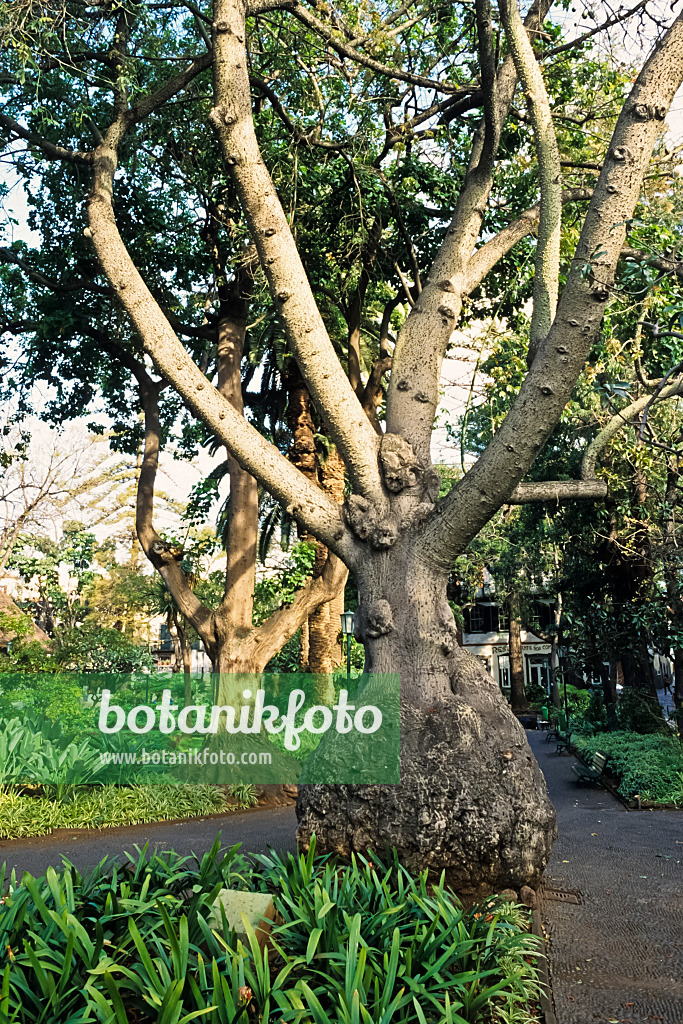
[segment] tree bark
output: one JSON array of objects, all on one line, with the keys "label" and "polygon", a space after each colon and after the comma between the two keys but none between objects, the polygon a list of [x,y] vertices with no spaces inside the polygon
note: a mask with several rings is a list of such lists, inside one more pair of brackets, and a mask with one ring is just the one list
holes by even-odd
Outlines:
[{"label": "tree bark", "polygon": [[[285,375],[288,396],[287,421],[292,438],[290,459],[307,478],[323,488],[335,502],[341,505],[344,497],[344,465],[336,449],[332,448],[324,464],[320,465],[316,448],[313,414],[309,392],[296,364],[291,360]],[[314,674],[330,674],[339,663],[341,651],[337,640],[338,629],[334,631],[333,614],[338,614],[339,597],[335,594],[334,607],[329,602],[320,606],[310,616],[302,634],[301,666]],[[308,533],[301,531],[299,536],[317,546],[312,578],[316,579],[321,576],[328,554],[327,548]],[[343,604],[343,586],[341,590]]]},{"label": "tree bark", "polygon": [[512,592],[509,601],[509,655],[512,711],[516,714],[523,714],[529,711],[529,706],[525,691],[524,670],[524,660],[521,636],[521,600],[518,592]]},{"label": "tree bark", "polygon": [[609,670],[606,676],[603,676],[602,687],[607,719],[607,725],[610,730],[616,729],[618,725],[616,714],[617,690],[617,661],[613,659],[609,663]]},{"label": "tree bark", "polygon": [[[561,624],[562,626],[563,594],[558,590],[553,612],[554,628],[551,640],[550,669],[550,681],[551,697],[554,707],[559,709],[561,705],[560,684],[560,660],[559,653]],[[554,556],[557,569],[557,552],[555,548]]]},{"label": "tree bark", "polygon": [[446,871],[447,881],[462,893],[476,894],[524,884],[538,884],[556,833],[554,814],[538,764],[530,754],[523,729],[512,714],[498,686],[477,661],[457,645],[455,621],[446,598],[447,574],[434,574],[415,558],[411,546],[401,542],[390,561],[380,552],[357,570],[360,603],[355,619],[355,637],[366,644],[366,672],[400,673],[402,702],[401,727],[401,783],[397,786],[300,786],[297,806],[299,840],[306,848],[315,832],[318,849],[346,855],[371,847],[381,854],[396,846],[403,863],[416,870]]}]

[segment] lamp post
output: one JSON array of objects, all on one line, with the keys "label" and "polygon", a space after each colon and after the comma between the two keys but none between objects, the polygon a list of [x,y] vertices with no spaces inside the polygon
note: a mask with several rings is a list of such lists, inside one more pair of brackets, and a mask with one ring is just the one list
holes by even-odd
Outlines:
[{"label": "lamp post", "polygon": [[345,636],[347,640],[347,682],[350,678],[350,657],[350,642],[353,629],[354,613],[351,611],[346,611],[341,614],[341,628],[343,636]]}]

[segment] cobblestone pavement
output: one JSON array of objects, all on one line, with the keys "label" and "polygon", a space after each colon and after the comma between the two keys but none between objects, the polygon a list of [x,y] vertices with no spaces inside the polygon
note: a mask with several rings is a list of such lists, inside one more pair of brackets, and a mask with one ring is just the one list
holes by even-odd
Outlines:
[{"label": "cobblestone pavement", "polygon": [[575,757],[555,755],[555,743],[545,744],[543,733],[527,732],[527,737],[544,773],[557,814],[559,833],[545,877],[545,888],[578,894],[579,904],[543,899],[543,920],[548,935],[553,994],[558,1024],[589,1024],[611,1021],[627,1024],[683,1024],[683,811],[629,811],[614,797],[600,788],[574,784],[570,767]]}]

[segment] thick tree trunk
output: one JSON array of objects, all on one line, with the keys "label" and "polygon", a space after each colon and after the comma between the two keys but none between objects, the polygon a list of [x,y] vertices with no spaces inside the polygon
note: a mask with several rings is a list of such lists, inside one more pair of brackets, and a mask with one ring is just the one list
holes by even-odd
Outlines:
[{"label": "thick tree trunk", "polygon": [[367,672],[401,674],[401,784],[397,786],[300,786],[298,839],[306,846],[315,832],[318,848],[347,854],[372,848],[380,852],[396,847],[403,863],[416,869],[446,869],[448,881],[462,892],[479,892],[538,883],[555,835],[555,821],[542,774],[528,747],[524,733],[497,686],[477,661],[457,645],[455,621],[446,598],[446,575],[431,572],[413,559],[409,550],[377,553],[358,574],[360,603],[355,620],[355,634],[366,646]]},{"label": "thick tree trunk", "polygon": [[[345,467],[335,447],[331,450],[324,464],[320,466],[315,443],[315,430],[310,396],[296,363],[290,359],[286,374],[288,397],[287,420],[292,437],[290,459],[308,479],[319,485],[339,504],[343,503],[344,495]],[[323,604],[312,613],[302,630],[301,668],[315,674],[330,674],[341,661],[341,649],[337,640],[340,621],[339,598],[336,594],[332,603]],[[313,537],[302,531],[300,535],[316,545],[316,554],[312,576],[314,580],[321,576],[328,554],[327,548]],[[334,616],[338,626],[334,630]]]},{"label": "thick tree trunk", "polygon": [[651,657],[645,640],[637,640],[630,649],[624,650],[621,655],[621,660],[624,678],[624,686],[641,692],[645,696],[657,702],[657,694]]},{"label": "thick tree trunk", "polygon": [[509,605],[509,655],[511,698],[511,707],[514,714],[522,714],[529,711],[529,706],[525,691],[524,672],[524,662],[521,635],[521,603],[519,594],[515,592],[510,596]]}]

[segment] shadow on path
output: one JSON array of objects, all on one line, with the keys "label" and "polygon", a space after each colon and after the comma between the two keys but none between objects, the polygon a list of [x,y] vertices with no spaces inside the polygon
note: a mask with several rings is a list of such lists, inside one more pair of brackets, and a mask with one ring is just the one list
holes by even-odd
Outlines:
[{"label": "shadow on path", "polygon": [[229,847],[242,842],[243,852],[265,852],[268,845],[280,851],[294,851],[296,847],[296,815],[293,805],[189,820],[185,822],[154,823],[99,830],[61,830],[52,834],[24,840],[0,841],[0,863],[6,862],[8,870],[15,868],[19,877],[25,870],[34,875],[42,875],[48,866],[60,867],[64,857],[80,869],[91,868],[106,856],[122,858],[125,851],[134,854],[136,845],[141,847],[149,841],[150,850],[156,848],[159,852],[172,849],[183,855],[194,853],[201,855],[209,849],[220,831],[223,845]]},{"label": "shadow on path", "polygon": [[601,788],[575,784],[571,771],[574,756],[556,756],[554,743],[546,744],[544,733],[528,732],[527,737],[544,773],[557,815],[559,834],[545,876],[545,887],[578,893],[579,905],[544,899],[543,918],[548,935],[553,993],[558,1024],[590,1024],[611,1021],[627,1024],[683,1024],[683,811],[627,811],[616,798]]}]

